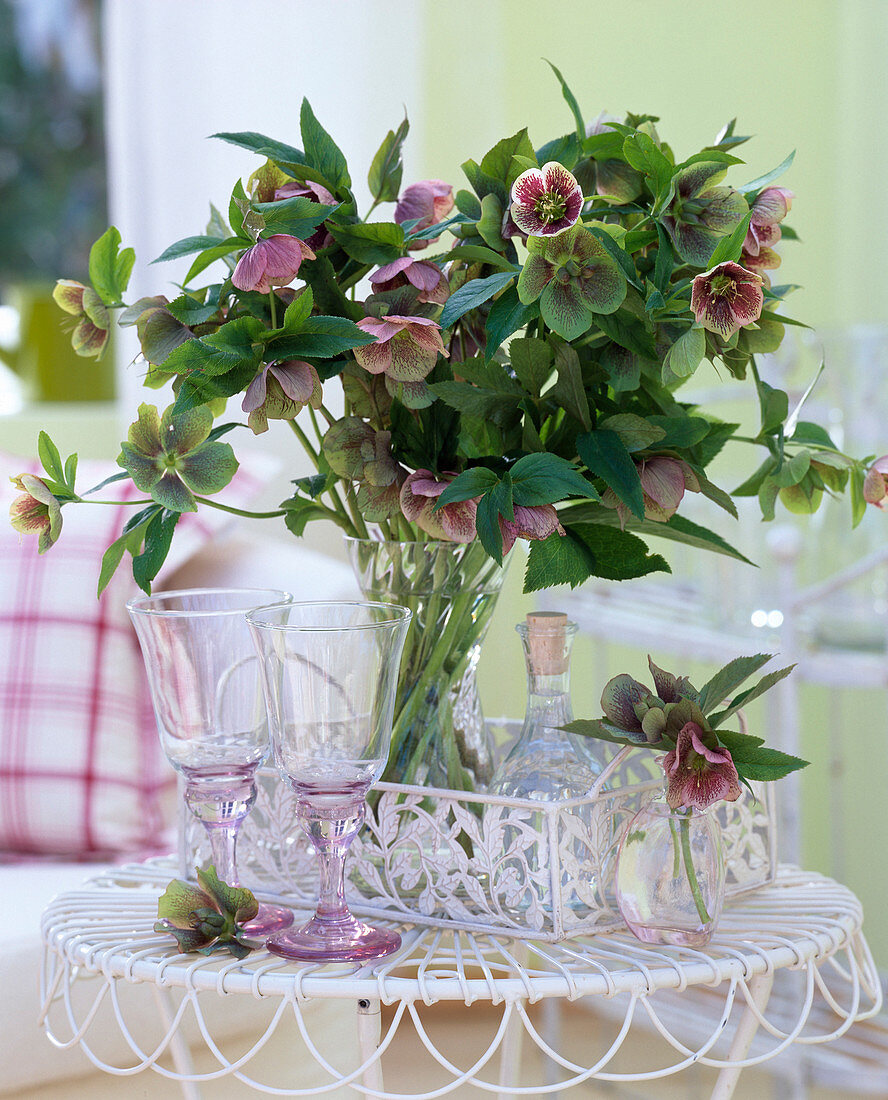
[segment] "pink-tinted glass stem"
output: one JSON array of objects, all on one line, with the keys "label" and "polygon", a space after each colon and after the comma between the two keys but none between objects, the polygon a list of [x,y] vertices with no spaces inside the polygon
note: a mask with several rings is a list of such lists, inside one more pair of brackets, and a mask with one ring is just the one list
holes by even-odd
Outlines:
[{"label": "pink-tinted glass stem", "polygon": [[320,876],[319,899],[316,912],[316,919],[327,922],[340,922],[351,918],[345,900],[344,877],[345,860],[349,847],[364,821],[365,803],[362,793],[360,801],[344,802],[328,795],[311,794],[310,800],[299,800],[298,811],[299,822],[317,850]]},{"label": "pink-tinted glass stem", "polygon": [[221,773],[188,771],[185,800],[191,811],[206,828],[210,844],[213,864],[219,879],[231,885],[240,885],[237,869],[236,850],[240,826],[255,802],[256,790],[252,768]]}]

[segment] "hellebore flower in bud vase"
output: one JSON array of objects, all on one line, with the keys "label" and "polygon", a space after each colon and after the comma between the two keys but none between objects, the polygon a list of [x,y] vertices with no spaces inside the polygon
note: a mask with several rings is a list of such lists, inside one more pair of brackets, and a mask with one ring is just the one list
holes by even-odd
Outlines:
[{"label": "hellebore flower in bud vase", "polygon": [[66,312],[73,315],[71,341],[76,354],[85,357],[91,356],[100,357],[104,350],[108,337],[108,330],[111,323],[108,311],[100,297],[95,290],[72,280],[58,280],[52,294],[56,303]]},{"label": "hellebore flower in bud vase", "polygon": [[707,272],[695,277],[692,284],[691,308],[697,320],[703,327],[727,340],[743,326],[759,320],[764,302],[761,276],[745,269],[736,263],[727,260]]},{"label": "hellebore flower in bud vase", "polygon": [[158,503],[175,512],[198,511],[193,493],[210,494],[218,492],[228,484],[239,465],[229,444],[216,441],[206,442],[213,425],[213,414],[205,405],[174,415],[171,406],[160,416],[156,407],[143,403],[139,409],[139,419],[130,426],[127,441],[122,443],[117,463],[128,472],[136,486]]},{"label": "hellebore flower in bud vase", "polygon": [[389,315],[382,319],[367,317],[358,322],[356,327],[376,337],[377,343],[354,349],[356,361],[371,374],[386,374],[392,381],[409,383],[423,380],[433,368],[439,354],[447,357],[448,353],[443,344],[438,323],[428,318]]},{"label": "hellebore flower in bud vase", "polygon": [[251,890],[238,886],[230,886],[218,878],[214,867],[210,866],[204,870],[196,870],[197,885],[178,879],[172,880],[158,901],[158,920],[153,927],[156,932],[169,932],[176,939],[180,953],[198,952],[207,956],[218,950],[228,949],[238,960],[246,957],[255,945],[245,938],[242,926],[257,916],[258,904]]},{"label": "hellebore flower in bud vase", "polygon": [[255,434],[260,434],[268,430],[268,419],[291,420],[307,404],[316,409],[322,404],[322,387],[315,368],[307,362],[296,360],[281,363],[265,364],[247,388],[242,404],[242,410],[248,414],[248,424]]},{"label": "hellebore flower in bud vase", "polygon": [[474,499],[447,504],[437,512],[433,510],[436,501],[456,475],[447,472],[438,477],[426,469],[419,469],[408,476],[401,487],[400,500],[402,513],[411,522],[415,522],[421,529],[434,538],[461,543],[472,542],[476,536],[475,520],[477,503]]},{"label": "hellebore flower in bud vase", "polygon": [[882,510],[886,509],[886,496],[888,496],[888,455],[879,458],[871,465],[864,479],[863,492],[864,500]]},{"label": "hellebore flower in bud vase", "polygon": [[729,750],[723,747],[709,748],[703,743],[703,729],[695,722],[688,722],[679,733],[675,748],[666,754],[662,762],[667,782],[666,800],[670,808],[693,807],[703,811],[719,800],[734,802],[740,797],[741,789],[737,770]]},{"label": "hellebore flower in bud vase", "polygon": [[540,313],[548,325],[564,339],[571,340],[588,331],[596,314],[608,314],[617,311],[626,296],[627,282],[617,263],[595,237],[578,225],[555,237],[529,236],[527,244],[529,254],[518,280],[519,300],[526,305],[540,299]]},{"label": "hellebore flower in bud vase", "polygon": [[503,543],[503,555],[508,554],[517,538],[523,538],[532,541],[544,539],[556,532],[560,535],[565,535],[565,531],[559,521],[555,508],[549,504],[528,506],[514,505],[514,521],[508,521],[503,515],[498,516]]},{"label": "hellebore flower in bud vase", "polygon": [[274,286],[286,286],[296,277],[303,260],[314,260],[316,256],[312,249],[302,240],[285,234],[277,234],[267,238],[260,239],[241,256],[231,277],[233,285],[240,290],[269,293]]},{"label": "hellebore flower in bud vase", "polygon": [[530,236],[555,236],[574,226],[579,219],[583,202],[582,190],[574,176],[558,162],[548,162],[540,169],[529,169],[518,176],[511,188],[512,203],[510,209],[512,220],[519,229]]},{"label": "hellebore flower in bud vase", "polygon": [[10,506],[10,517],[13,528],[23,534],[38,534],[38,553],[43,555],[57,540],[62,530],[62,518],[60,504],[42,479],[36,476],[25,473],[10,479],[17,488],[23,491],[23,495],[16,497]]},{"label": "hellebore flower in bud vase", "polygon": [[408,284],[416,288],[418,301],[426,303],[443,304],[449,296],[449,286],[446,275],[436,264],[426,261],[416,261],[409,257],[401,257],[378,269],[371,277],[371,286],[374,293],[389,291]]}]

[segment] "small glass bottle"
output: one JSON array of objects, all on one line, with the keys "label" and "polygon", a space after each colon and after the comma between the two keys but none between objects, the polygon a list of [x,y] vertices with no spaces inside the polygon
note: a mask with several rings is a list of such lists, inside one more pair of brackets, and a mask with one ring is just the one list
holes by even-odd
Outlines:
[{"label": "small glass bottle", "polygon": [[524,647],[528,678],[528,691],[525,719],[519,739],[497,769],[489,788],[491,793],[507,797],[552,801],[581,797],[593,786],[604,767],[604,760],[598,757],[598,743],[590,740],[588,746],[577,737],[560,728],[573,720],[570,692],[570,658],[573,643],[578,627],[561,612],[535,612],[527,615],[526,622],[516,626]]},{"label": "small glass bottle", "polygon": [[[591,753],[578,737],[560,728],[573,720],[570,698],[570,652],[578,628],[564,613],[529,613],[527,620],[516,627],[524,646],[528,676],[527,706],[522,732],[512,749],[496,770],[489,792],[502,797],[551,803],[583,798],[593,787],[604,769],[604,760],[596,757],[597,742]],[[500,898],[504,911],[525,921],[540,923],[540,912],[551,911],[555,891],[569,909],[585,911],[601,905],[596,856],[598,827],[592,803],[588,802],[564,809],[560,818],[558,845],[562,872],[560,885],[551,881],[552,854],[547,850],[551,840],[544,815],[516,808],[509,809],[503,839],[506,856],[497,866],[492,883],[494,896]],[[564,817],[569,814],[578,817],[582,827],[563,835]]]}]

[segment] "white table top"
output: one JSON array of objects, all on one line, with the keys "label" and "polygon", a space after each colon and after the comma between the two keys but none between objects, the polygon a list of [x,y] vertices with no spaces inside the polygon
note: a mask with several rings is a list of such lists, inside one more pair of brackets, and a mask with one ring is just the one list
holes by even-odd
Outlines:
[{"label": "white table top", "polygon": [[[241,962],[222,952],[211,956],[178,954],[171,936],[153,932],[158,897],[175,873],[175,862],[160,860],[110,871],[55,899],[43,916],[43,933],[48,952],[44,987],[49,1016],[52,999],[67,1001],[60,992],[85,972],[100,976],[106,984],[138,981],[181,990],[197,1005],[201,996],[241,994],[287,1001],[297,1013],[301,1001],[311,998],[335,998],[400,1006],[394,1022],[410,1017],[418,1027],[418,1005],[441,1001],[486,1002],[503,1006],[503,1024],[493,1042],[501,1044],[509,1018],[519,1017],[531,1039],[538,1040],[523,1007],[543,998],[617,997],[623,993],[627,1002],[624,1033],[628,1033],[636,1007],[659,990],[684,990],[696,985],[724,988],[726,1020],[735,1001],[740,1011],[762,981],[768,985],[776,969],[791,968],[808,972],[798,1021],[789,1030],[767,1029],[775,1036],[771,1050],[755,1058],[736,1061],[715,1056],[716,1033],[694,1053],[674,1042],[681,1066],[696,1061],[720,1067],[752,1064],[773,1056],[794,1041],[825,1042],[843,1033],[855,1021],[875,1014],[882,1006],[878,975],[861,931],[863,915],[858,899],[844,887],[820,875],[783,867],[775,883],[727,903],[712,943],[701,949],[643,945],[625,931],[568,940],[553,944],[407,925],[400,926],[404,946],[392,956],[366,964],[294,964],[258,949]],[[835,1013],[835,1028],[815,1035],[802,1034],[813,1004],[821,994]],[[560,1087],[591,1077],[626,1081],[640,1078],[607,1071],[608,1059],[592,1068],[561,1064],[577,1074]],[[68,1008],[71,1039],[53,1038],[60,1045],[77,1041],[86,1032]],[[469,1081],[491,1090],[495,1084],[465,1075],[452,1086]]]}]

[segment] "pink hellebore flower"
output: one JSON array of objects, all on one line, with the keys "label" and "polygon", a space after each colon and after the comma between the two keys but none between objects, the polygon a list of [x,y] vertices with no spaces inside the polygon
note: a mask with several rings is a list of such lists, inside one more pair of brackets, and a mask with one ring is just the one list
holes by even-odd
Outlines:
[{"label": "pink hellebore flower", "polygon": [[[412,232],[422,230],[443,220],[454,207],[453,187],[440,179],[420,181],[407,187],[399,198],[394,214],[394,221],[399,224],[419,219]],[[418,240],[410,243],[410,249],[423,249],[434,240]]]},{"label": "pink hellebore flower", "polygon": [[550,504],[533,506],[514,505],[514,522],[508,521],[500,514],[499,523],[503,541],[503,555],[507,554],[518,537],[534,541],[544,539],[555,532],[562,536],[566,533],[559,521],[555,508]]},{"label": "pink hellebore flower", "polygon": [[418,261],[408,257],[401,257],[378,269],[371,277],[371,286],[374,293],[389,291],[408,284],[419,290],[417,297],[420,302],[442,304],[446,301],[449,295],[449,284],[442,270],[435,264],[428,261]]},{"label": "pink hellebore flower", "polygon": [[[334,195],[323,185],[314,181],[299,182],[294,180],[275,189],[274,198],[275,202],[290,197],[306,197],[319,204],[335,206],[337,201]],[[313,250],[327,247],[333,242],[333,238],[323,223],[305,241]]]},{"label": "pink hellebore flower", "polygon": [[319,409],[322,399],[322,387],[315,368],[311,364],[297,360],[291,360],[285,362],[265,364],[249,385],[243,398],[242,409],[248,416],[248,424],[256,435],[268,430],[268,419],[291,419],[307,404]]},{"label": "pink hellebore flower", "polygon": [[690,721],[679,732],[675,748],[665,755],[663,766],[667,781],[666,800],[671,809],[691,806],[703,811],[719,800],[736,801],[742,792],[737,771],[729,751],[725,748],[710,749],[702,741],[703,731],[697,723]]},{"label": "pink hellebore flower", "polygon": [[389,315],[382,319],[367,317],[356,323],[359,328],[376,337],[377,343],[353,349],[356,361],[371,374],[385,374],[394,382],[415,382],[424,379],[434,367],[439,354],[448,356],[441,337],[438,323],[428,318]]},{"label": "pink hellebore flower", "polygon": [[312,260],[316,258],[312,249],[302,240],[286,234],[277,234],[267,238],[260,239],[241,256],[232,275],[232,284],[242,291],[255,291],[268,294],[274,286],[286,286],[294,279],[304,259]]},{"label": "pink hellebore flower", "polygon": [[410,522],[414,522],[425,532],[434,538],[459,543],[472,542],[476,536],[475,520],[477,505],[475,499],[448,504],[438,511],[433,511],[436,500],[457,475],[453,473],[444,473],[438,477],[426,469],[419,469],[407,477],[401,488],[400,497],[401,511]]},{"label": "pink hellebore flower", "polygon": [[[680,460],[667,456],[654,456],[637,464],[642,487],[645,518],[657,522],[667,522],[677,510],[686,491],[698,492],[700,488],[698,480],[689,466]],[[616,509],[623,527],[630,511],[610,488],[602,496],[602,504]]]},{"label": "pink hellebore flower", "polygon": [[863,489],[863,494],[865,501],[882,510],[886,509],[886,496],[888,496],[888,454],[877,459],[868,470],[864,480]]},{"label": "pink hellebore flower", "polygon": [[717,265],[709,271],[694,278],[692,285],[691,309],[703,327],[727,340],[743,326],[757,321],[761,314],[764,302],[761,276],[745,269],[738,264],[730,261],[726,261]]},{"label": "pink hellebore flower", "polygon": [[758,256],[761,249],[767,249],[781,239],[782,233],[778,223],[783,220],[790,209],[794,193],[788,189],[777,187],[769,187],[761,192],[752,207],[750,222],[743,248],[749,256]]},{"label": "pink hellebore flower", "polygon": [[528,169],[519,176],[512,185],[510,213],[514,222],[520,230],[532,236],[555,236],[575,225],[579,219],[583,201],[582,190],[574,176],[558,162],[548,162],[540,169]]}]

